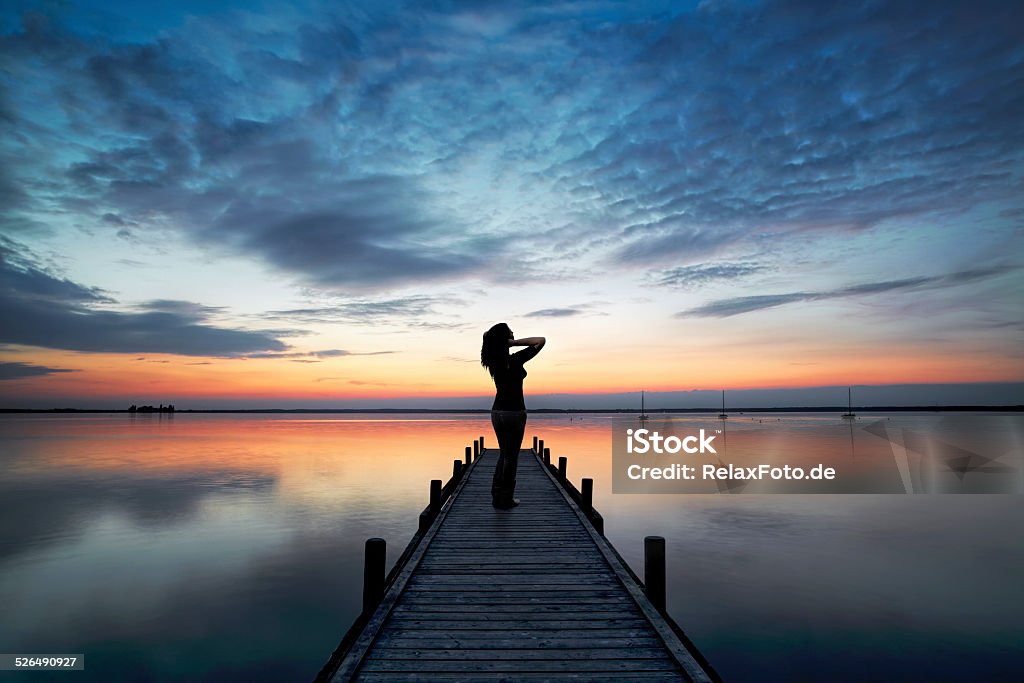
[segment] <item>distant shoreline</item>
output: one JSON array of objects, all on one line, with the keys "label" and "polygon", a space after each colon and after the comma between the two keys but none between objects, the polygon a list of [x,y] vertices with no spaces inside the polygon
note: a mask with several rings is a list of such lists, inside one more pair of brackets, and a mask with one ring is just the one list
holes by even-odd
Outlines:
[{"label": "distant shoreline", "polygon": [[[35,414],[121,414],[171,416],[178,414],[428,414],[488,414],[490,409],[440,409],[418,408],[316,409],[177,409],[172,412],[131,412],[126,409],[90,409],[68,408],[34,409],[22,408],[0,408],[0,414],[30,413]],[[854,411],[888,412],[1024,412],[1024,405],[983,406],[979,405],[948,405],[944,406],[853,406]],[[829,407],[785,407],[732,409],[729,415],[738,415],[746,413],[815,413],[848,412],[848,406],[833,406]],[[613,414],[636,415],[640,412],[635,409],[531,409],[528,413],[539,414]],[[675,408],[648,411],[650,416],[670,414],[720,414],[720,408]]]}]

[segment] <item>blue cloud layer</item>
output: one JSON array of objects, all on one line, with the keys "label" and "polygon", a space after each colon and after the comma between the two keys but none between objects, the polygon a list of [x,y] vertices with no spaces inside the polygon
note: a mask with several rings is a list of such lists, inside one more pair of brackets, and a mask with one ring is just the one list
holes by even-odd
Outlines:
[{"label": "blue cloud layer", "polygon": [[678,313],[676,317],[727,317],[781,306],[792,303],[857,297],[903,291],[922,291],[963,285],[990,279],[1012,272],[1013,268],[1001,266],[956,272],[941,276],[919,277],[864,283],[826,291],[805,291],[747,296],[715,300],[701,306]]},{"label": "blue cloud layer", "polygon": [[0,362],[0,381],[7,380],[15,380],[61,373],[74,372],[72,369],[54,368],[27,363],[17,362]]},{"label": "blue cloud layer", "polygon": [[[82,351],[118,353],[164,353],[199,356],[237,356],[258,352],[281,352],[289,347],[273,335],[265,332],[223,328],[206,324],[212,309],[189,302],[173,301],[154,301],[140,312],[126,313],[97,308],[98,303],[113,303],[110,299],[93,290],[68,280],[54,277],[14,250],[10,243],[0,242],[0,343]],[[0,371],[0,380],[66,371],[19,363],[5,363]]]},{"label": "blue cloud layer", "polygon": [[[204,18],[149,42],[131,43],[80,35],[57,19],[28,14],[21,29],[2,37],[0,50],[13,78],[37,76],[28,93],[4,92],[5,124],[20,134],[3,146],[16,175],[0,183],[11,207],[26,206],[25,187],[45,176],[65,204],[120,218],[173,215],[197,240],[256,255],[321,285],[376,286],[476,272],[484,259],[502,255],[495,234],[509,219],[482,226],[455,223],[450,199],[423,188],[423,175],[459,166],[488,145],[503,145],[495,163],[521,171],[529,188],[565,194],[574,221],[563,230],[599,227],[617,262],[649,261],[711,253],[763,229],[862,228],[892,218],[1012,197],[1020,178],[1022,63],[1019,32],[1024,12],[1018,2],[936,3],[876,2],[822,9],[817,2],[726,3],[675,16],[645,6],[614,17],[586,5],[503,5],[352,7],[299,18],[286,14],[279,30],[242,18],[237,29]],[[70,136],[82,146],[41,166],[29,158],[31,146]],[[53,98],[40,117],[29,106],[44,97]]]},{"label": "blue cloud layer", "polygon": [[263,15],[229,9],[147,36],[88,31],[77,20],[31,12],[0,38],[1,77],[0,230],[31,239],[71,211],[111,239],[167,225],[203,247],[256,258],[316,288],[359,294],[470,277],[486,279],[555,259],[562,269],[593,262],[614,271],[663,266],[663,283],[683,286],[750,275],[752,266],[734,266],[735,251],[802,241],[808,234],[833,235],[883,228],[888,221],[964,212],[988,202],[1008,203],[1004,238],[1009,241],[1019,209],[1024,128],[1024,54],[1019,37],[1024,5],[1004,2],[873,2],[831,6],[788,0],[762,3],[716,2],[682,13],[674,3],[638,3],[615,8],[595,3],[366,3]]}]

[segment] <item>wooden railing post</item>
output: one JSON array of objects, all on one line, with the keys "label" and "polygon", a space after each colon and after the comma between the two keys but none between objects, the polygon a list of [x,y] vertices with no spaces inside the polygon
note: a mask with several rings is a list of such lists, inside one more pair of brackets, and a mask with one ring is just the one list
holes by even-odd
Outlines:
[{"label": "wooden railing post", "polygon": [[435,480],[430,481],[430,503],[429,501],[431,515],[434,516],[438,513],[441,503],[442,480]]},{"label": "wooden railing post", "polygon": [[567,456],[560,456],[558,460],[558,468],[559,478],[563,481],[565,481],[567,477]]},{"label": "wooden railing post", "polygon": [[593,479],[589,478],[584,478],[581,482],[581,506],[584,513],[589,517],[593,510]]},{"label": "wooden railing post", "polygon": [[479,437],[480,449],[482,453],[485,447],[484,443],[484,436],[480,435]]},{"label": "wooden railing post", "polygon": [[472,448],[468,445],[465,449],[465,465],[468,466],[472,461]]},{"label": "wooden railing post", "polygon": [[538,442],[539,453],[543,453],[545,451],[544,440],[540,439]]},{"label": "wooden railing post", "polygon": [[473,460],[475,461],[480,455],[480,443],[478,440],[474,440],[473,445]]},{"label": "wooden railing post", "polygon": [[453,479],[457,480],[461,477],[463,462],[457,459],[453,461]]},{"label": "wooden railing post", "polygon": [[659,612],[665,612],[666,606],[666,572],[665,541],[664,537],[656,536],[647,536],[644,540],[644,554],[645,558],[644,573],[645,590],[650,601]]},{"label": "wooden railing post", "polygon": [[[550,465],[550,448],[542,448],[543,453],[544,457],[544,462],[546,466]],[[541,445],[543,442],[541,440]]]},{"label": "wooden railing post", "polygon": [[540,452],[538,449],[538,438],[535,434],[533,437],[533,451],[538,454],[540,454]]},{"label": "wooden railing post", "polygon": [[370,614],[376,607],[384,592],[386,556],[386,541],[381,538],[370,538],[365,541],[364,554],[363,609],[364,614]]}]

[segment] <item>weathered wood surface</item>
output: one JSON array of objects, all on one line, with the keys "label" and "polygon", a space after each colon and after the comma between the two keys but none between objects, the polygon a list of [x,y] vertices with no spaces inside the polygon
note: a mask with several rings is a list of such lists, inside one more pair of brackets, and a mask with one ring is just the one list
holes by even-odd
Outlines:
[{"label": "weathered wood surface", "polygon": [[523,504],[513,510],[501,511],[491,507],[490,482],[498,451],[489,448],[473,463],[411,557],[335,673],[331,681],[445,681],[578,680],[709,681],[709,677],[654,608],[614,552],[532,451],[520,451],[517,494]]}]

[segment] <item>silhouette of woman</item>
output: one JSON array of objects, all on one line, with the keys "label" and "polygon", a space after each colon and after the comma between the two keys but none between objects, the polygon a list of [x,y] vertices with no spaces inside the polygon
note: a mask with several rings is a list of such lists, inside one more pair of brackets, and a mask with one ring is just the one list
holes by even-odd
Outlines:
[{"label": "silhouette of woman", "polygon": [[[515,488],[518,456],[524,435],[527,416],[523,392],[523,379],[528,375],[523,365],[535,356],[546,343],[545,337],[533,337],[516,339],[507,324],[499,322],[482,335],[481,364],[487,368],[495,384],[496,394],[491,413],[492,424],[499,446],[499,455],[492,482],[492,505],[499,509],[511,509],[520,503],[513,496]],[[522,350],[510,354],[509,349],[516,346],[525,346]]]}]

